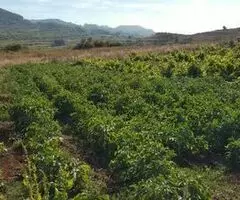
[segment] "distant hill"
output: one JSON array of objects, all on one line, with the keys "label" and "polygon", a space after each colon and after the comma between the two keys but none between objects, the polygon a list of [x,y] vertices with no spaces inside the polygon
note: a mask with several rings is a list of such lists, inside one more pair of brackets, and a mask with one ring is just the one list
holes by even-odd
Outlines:
[{"label": "distant hill", "polygon": [[107,26],[101,26],[94,24],[84,24],[83,28],[86,30],[87,34],[92,36],[101,35],[110,35],[115,34],[111,32],[112,30],[113,29]]},{"label": "distant hill", "polygon": [[76,25],[70,22],[66,22],[58,19],[44,19],[42,20],[31,20],[29,21],[36,24],[41,23],[52,23],[61,25],[72,26],[76,26]]},{"label": "distant hill", "polygon": [[185,43],[183,44],[190,43],[209,42],[221,42],[233,40],[234,41],[238,40],[240,37],[240,28],[234,28],[232,29],[218,30],[200,33],[189,35],[180,34],[168,33],[157,33],[152,36],[144,38],[144,42],[146,43],[153,44],[164,44],[181,43]]},{"label": "distant hill", "polygon": [[140,26],[134,25],[122,25],[115,28],[113,28],[106,26],[101,26],[94,24],[85,24],[83,27],[91,34],[95,33],[96,32],[101,32],[104,34],[109,33],[113,35],[124,36],[129,37],[127,36],[140,37],[146,37],[154,35],[155,33],[153,30],[144,28]]},{"label": "distant hill", "polygon": [[24,18],[21,16],[17,14],[15,14],[0,8],[0,25],[10,25],[14,24],[21,23],[24,21]]},{"label": "distant hill", "polygon": [[75,25],[58,20],[29,20],[25,19],[21,16],[2,9],[0,9],[0,40],[51,40],[61,38],[69,39],[70,38],[77,38],[86,34],[86,32],[81,26]]},{"label": "distant hill", "polygon": [[193,41],[218,41],[233,40],[237,40],[235,39],[240,38],[240,28],[232,28],[234,29],[218,30],[207,32],[200,33],[194,34],[191,36]]},{"label": "distant hill", "polygon": [[156,34],[150,37],[143,38],[145,43],[156,44],[156,45],[158,44],[162,45],[163,44],[182,43],[187,43],[191,42],[191,37],[188,35],[179,34],[171,33],[156,33]]},{"label": "distant hill", "polygon": [[212,42],[217,42],[235,40],[240,37],[240,28],[219,30],[189,35],[170,33],[154,33],[153,30],[144,28],[136,25],[123,25],[113,28],[106,26],[101,26],[94,24],[90,24],[78,25],[70,22],[66,22],[59,19],[53,19],[31,20],[26,19],[22,16],[0,8],[0,41],[10,41],[14,40],[19,41],[52,41],[56,39],[73,40],[80,40],[81,38],[92,37],[98,39],[100,38],[127,41],[130,39],[133,43],[137,41],[141,44],[154,44],[161,45],[165,44],[182,43],[186,44],[187,43]]},{"label": "distant hill", "polygon": [[24,16],[19,15],[0,8],[0,40],[42,40],[40,41],[59,39],[79,39],[83,37],[117,37],[117,38],[133,36],[134,37],[138,37],[151,36],[154,32],[139,26],[122,26],[115,28],[111,28],[107,26],[100,26],[92,24],[85,24],[84,26],[78,25],[68,22],[57,19],[30,20],[24,19]]},{"label": "distant hill", "polygon": [[150,36],[155,34],[153,30],[149,29],[146,29],[140,26],[134,25],[136,26],[130,25],[123,25],[116,27],[114,30],[114,31],[125,34],[130,35],[134,35],[132,36],[136,35],[142,37],[140,36],[145,37]]}]

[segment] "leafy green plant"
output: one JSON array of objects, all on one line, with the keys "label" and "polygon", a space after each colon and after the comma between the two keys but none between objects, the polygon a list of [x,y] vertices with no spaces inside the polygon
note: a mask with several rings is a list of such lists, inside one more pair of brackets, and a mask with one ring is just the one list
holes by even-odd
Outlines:
[{"label": "leafy green plant", "polygon": [[5,152],[6,148],[4,144],[5,143],[0,142],[0,153],[1,153]]},{"label": "leafy green plant", "polygon": [[188,76],[193,77],[193,78],[200,77],[202,73],[201,69],[194,64],[192,66],[191,64],[189,68],[188,69]]},{"label": "leafy green plant", "polygon": [[[12,92],[15,97],[13,105],[10,111],[11,119],[15,122],[17,134],[22,140],[28,152],[31,167],[26,174],[25,181],[30,193],[37,195],[32,198],[59,199],[109,199],[107,184],[111,184],[111,195],[117,199],[209,199],[208,186],[195,174],[181,168],[191,166],[197,163],[204,165],[224,165],[224,155],[229,163],[225,166],[233,170],[239,169],[239,146],[238,142],[240,127],[239,121],[240,111],[236,108],[240,106],[239,75],[239,47],[232,48],[213,46],[190,51],[163,53],[133,54],[126,58],[118,59],[84,59],[80,63],[70,64],[51,63],[18,66],[10,69],[14,86]],[[64,138],[63,133],[71,134],[81,152],[82,159],[76,159],[64,149]],[[112,180],[99,180],[91,165],[98,169],[102,169]]]},{"label": "leafy green plant", "polygon": [[231,139],[227,146],[226,147],[227,152],[226,155],[227,160],[229,165],[232,170],[239,170],[240,168],[240,139],[237,140]]}]

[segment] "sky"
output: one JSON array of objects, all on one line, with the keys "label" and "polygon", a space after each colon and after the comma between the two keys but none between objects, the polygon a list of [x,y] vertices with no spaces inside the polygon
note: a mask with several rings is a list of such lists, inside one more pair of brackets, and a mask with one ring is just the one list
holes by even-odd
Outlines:
[{"label": "sky", "polygon": [[69,22],[80,24],[91,23],[89,24],[107,25],[113,27],[120,25],[140,25],[146,28],[150,28],[157,32],[169,32],[189,34],[194,33],[220,29],[224,26],[228,28],[240,27],[240,0],[0,0],[0,7],[22,15],[27,19],[36,19],[57,18]]}]

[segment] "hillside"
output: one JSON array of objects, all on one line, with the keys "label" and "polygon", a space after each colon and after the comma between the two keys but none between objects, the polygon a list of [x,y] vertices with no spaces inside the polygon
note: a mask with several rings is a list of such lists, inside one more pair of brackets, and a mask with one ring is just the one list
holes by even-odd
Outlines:
[{"label": "hillside", "polygon": [[140,26],[139,26],[124,25],[120,26],[119,26],[114,29],[116,31],[120,33],[128,34],[130,35],[145,36],[154,35],[154,31],[150,29],[146,29]]},{"label": "hillside", "polygon": [[83,37],[93,37],[91,36],[100,37],[104,36],[107,37],[125,37],[132,36],[136,37],[151,36],[154,32],[145,28],[137,26],[129,26],[126,30],[126,26],[122,26],[115,28],[111,28],[107,26],[102,26],[91,24],[86,24],[83,26],[64,21],[57,19],[30,20],[25,19],[20,15],[13,13],[3,9],[0,9],[0,40],[52,40],[61,38],[62,39],[79,39]]},{"label": "hillside", "polygon": [[239,38],[240,36],[240,28],[235,28],[233,29],[219,30],[208,32],[198,33],[191,36],[193,41],[216,41],[231,40],[235,40]]},{"label": "hillside", "polygon": [[28,20],[21,16],[7,11],[2,9],[1,8],[0,13],[0,40],[52,40],[56,38],[66,38],[64,39],[72,38],[76,38],[85,34],[86,31],[80,26],[75,25],[71,25],[67,23],[60,23],[60,21],[54,20],[44,21],[38,20],[34,21]]},{"label": "hillside", "polygon": [[93,24],[78,25],[70,22],[66,22],[59,19],[53,19],[31,20],[26,19],[22,16],[8,11],[0,8],[0,41],[18,40],[27,41],[52,41],[56,39],[73,40],[78,40],[84,37],[93,37],[97,39],[102,38],[107,39],[122,40],[126,40],[131,37],[135,42],[134,38],[138,38],[140,43],[157,45],[172,44],[180,43],[181,44],[205,42],[220,42],[224,41],[237,40],[240,36],[240,28],[218,30],[188,35],[173,33],[157,33],[155,34],[153,30],[144,28],[140,26],[134,25],[121,25],[115,28]]},{"label": "hillside", "polygon": [[25,19],[21,16],[13,13],[11,13],[5,10],[0,8],[0,25],[9,25],[18,23],[22,23],[24,20]]},{"label": "hillside", "polygon": [[235,29],[218,30],[200,33],[198,33],[190,35],[179,34],[171,33],[157,33],[154,35],[150,37],[146,37],[144,40],[145,43],[156,44],[161,44],[159,45],[168,44],[179,43],[183,44],[190,43],[209,42],[220,42],[234,40],[238,40],[239,37],[240,39],[240,28],[233,28]]}]

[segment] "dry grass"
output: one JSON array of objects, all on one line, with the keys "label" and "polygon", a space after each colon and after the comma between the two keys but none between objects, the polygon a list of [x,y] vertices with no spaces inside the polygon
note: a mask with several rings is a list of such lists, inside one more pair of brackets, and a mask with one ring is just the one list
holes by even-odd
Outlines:
[{"label": "dry grass", "polygon": [[64,61],[62,62],[70,61],[74,61],[86,58],[98,57],[103,58],[121,58],[127,56],[132,53],[137,53],[160,52],[166,52],[183,49],[195,49],[200,45],[166,45],[164,46],[143,46],[127,47],[97,48],[85,50],[81,50],[61,49],[43,49],[37,50],[31,49],[18,52],[8,52],[0,51],[0,67],[19,64],[32,63],[43,63],[55,61]]}]

